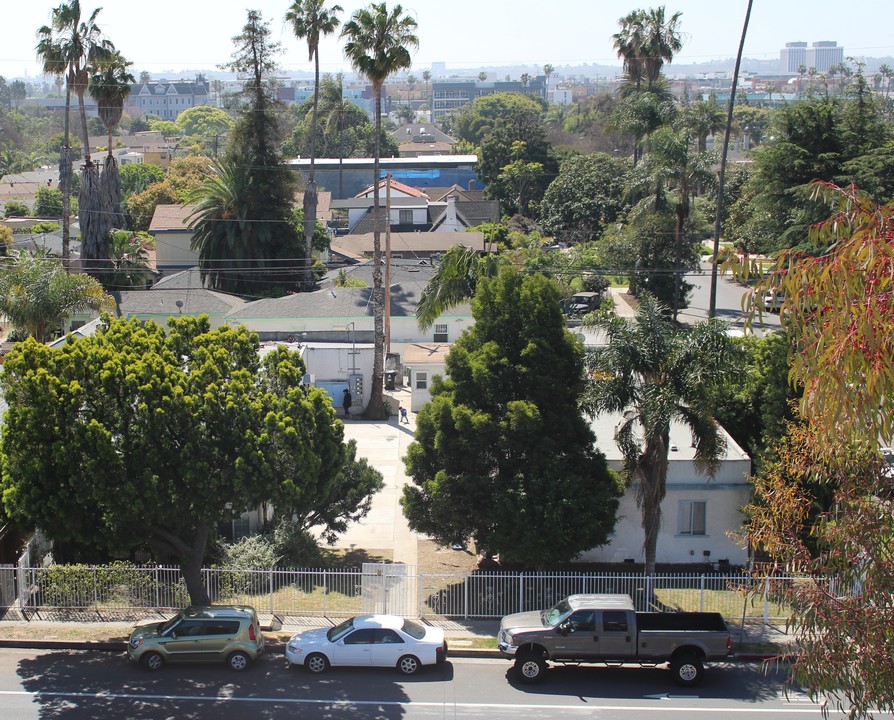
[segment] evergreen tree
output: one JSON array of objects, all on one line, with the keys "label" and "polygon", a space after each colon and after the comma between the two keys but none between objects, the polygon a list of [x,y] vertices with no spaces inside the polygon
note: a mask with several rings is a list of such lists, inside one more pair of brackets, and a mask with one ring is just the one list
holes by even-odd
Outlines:
[{"label": "evergreen tree", "polygon": [[434,378],[431,401],[418,414],[416,437],[404,459],[413,484],[405,488],[401,505],[412,529],[435,538],[440,544],[473,539],[481,553],[499,554],[504,561],[537,568],[572,559],[581,552],[605,543],[613,528],[621,489],[618,479],[608,468],[604,456],[595,448],[595,437],[577,406],[584,384],[582,347],[566,329],[556,283],[540,275],[522,276],[515,268],[506,265],[495,278],[480,278],[472,305],[476,324],[458,339],[447,358],[447,378]]}]

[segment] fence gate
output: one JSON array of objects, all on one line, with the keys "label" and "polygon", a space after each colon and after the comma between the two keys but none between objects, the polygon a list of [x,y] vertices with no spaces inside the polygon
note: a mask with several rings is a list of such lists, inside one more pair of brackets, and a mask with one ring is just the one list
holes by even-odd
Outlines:
[{"label": "fence gate", "polygon": [[16,603],[17,598],[15,588],[15,582],[16,566],[12,564],[2,564],[0,567],[0,618],[10,608]]},{"label": "fence gate", "polygon": [[361,579],[362,609],[363,614],[387,614],[413,617],[418,615],[418,600],[417,596],[418,576],[416,567],[401,564],[381,563],[363,563]]}]

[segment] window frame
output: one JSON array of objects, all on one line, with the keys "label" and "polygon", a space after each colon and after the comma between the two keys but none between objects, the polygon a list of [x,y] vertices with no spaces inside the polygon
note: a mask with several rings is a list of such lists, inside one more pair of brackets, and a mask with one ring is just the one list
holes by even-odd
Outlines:
[{"label": "window frame", "polygon": [[[703,537],[707,536],[707,502],[704,500],[680,500],[679,504],[678,527],[678,534],[682,536],[691,537]],[[700,527],[700,533],[698,530],[698,523],[696,522],[698,518],[697,509],[701,508]]]}]

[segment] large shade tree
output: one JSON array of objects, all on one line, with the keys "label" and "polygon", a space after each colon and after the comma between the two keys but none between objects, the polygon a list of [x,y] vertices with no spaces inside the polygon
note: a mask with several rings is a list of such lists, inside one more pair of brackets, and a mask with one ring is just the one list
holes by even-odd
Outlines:
[{"label": "large shade tree", "polygon": [[410,50],[418,47],[417,23],[398,3],[390,11],[385,2],[372,4],[355,12],[349,22],[344,25],[341,35],[345,40],[344,54],[355,70],[369,80],[373,87],[376,142],[373,167],[373,237],[374,361],[370,392],[365,414],[368,419],[383,419],[385,415],[383,395],[385,339],[384,328],[384,297],[381,244],[380,177],[380,140],[382,127],[381,108],[382,90],[385,80],[396,71],[410,68],[412,64]]},{"label": "large shade tree", "polygon": [[605,333],[606,344],[589,352],[587,358],[589,384],[583,398],[583,407],[592,414],[617,413],[622,415],[615,439],[623,455],[627,482],[633,487],[642,515],[644,561],[646,574],[654,574],[658,536],[661,525],[661,503],[665,499],[671,423],[680,422],[690,429],[695,450],[695,465],[701,471],[713,475],[725,450],[724,434],[713,416],[717,393],[726,377],[735,371],[733,347],[723,323],[713,320],[699,323],[689,330],[679,329],[665,317],[664,308],[647,294],[643,294],[633,320],[613,315],[596,315],[590,323]]},{"label": "large shade tree", "polygon": [[447,377],[433,382],[432,401],[419,412],[415,441],[410,445],[405,461],[412,484],[405,487],[402,504],[411,528],[444,543],[473,540],[481,553],[498,554],[503,561],[536,568],[571,559],[583,551],[604,544],[612,531],[622,486],[595,445],[595,436],[577,406],[584,384],[582,347],[565,327],[557,285],[542,275],[524,275],[507,265],[494,277],[480,279],[473,305],[475,324],[455,342],[446,360]]},{"label": "large shade tree", "polygon": [[[243,328],[210,330],[207,318],[172,319],[167,330],[152,322],[108,320],[100,332],[54,350],[30,341],[20,344],[6,359],[1,385],[9,405],[1,438],[3,502],[9,513],[41,527],[50,537],[101,553],[151,548],[158,562],[178,562],[192,604],[209,605],[209,590],[202,585],[201,569],[208,541],[220,523],[266,503],[292,511],[300,519],[313,514],[323,523],[336,522],[346,513],[353,513],[381,484],[381,476],[356,466],[343,440],[343,428],[325,391],[302,384],[305,368],[299,355],[282,347],[260,359],[258,337]],[[363,487],[345,487],[345,476],[356,479]]]},{"label": "large shade tree", "polygon": [[315,167],[318,105],[320,89],[319,54],[319,43],[321,36],[331,35],[339,25],[338,13],[343,9],[337,4],[326,8],[324,0],[295,0],[286,14],[286,21],[290,23],[297,38],[306,39],[308,50],[308,59],[314,62],[314,89],[310,136],[310,165],[303,198],[303,211],[307,269],[306,273],[309,281],[311,272],[311,261],[316,220],[317,192],[315,176]]}]

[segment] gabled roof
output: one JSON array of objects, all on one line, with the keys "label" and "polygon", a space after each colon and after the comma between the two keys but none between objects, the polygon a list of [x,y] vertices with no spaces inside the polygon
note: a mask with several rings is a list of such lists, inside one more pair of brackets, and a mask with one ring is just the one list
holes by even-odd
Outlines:
[{"label": "gabled roof", "polygon": [[[499,201],[482,201],[478,202],[456,202],[456,210],[457,218],[461,224],[467,227],[475,227],[484,223],[490,223],[499,222],[500,216]],[[431,222],[431,232],[435,232],[443,223],[446,217],[446,204],[440,205],[430,204],[429,209],[429,215]]]},{"label": "gabled roof", "polygon": [[[428,198],[428,195],[420,189],[407,185],[396,180],[392,177],[389,183],[393,191],[400,192],[411,197]],[[373,194],[373,186],[369,185],[353,197],[358,198]],[[381,178],[377,187],[384,189],[386,186],[386,178]]]},{"label": "gabled roof", "polygon": [[[351,229],[347,236],[352,236],[372,233],[375,228],[372,209],[370,207],[364,213]],[[392,234],[396,232],[428,232],[431,228],[431,221],[417,224],[406,224],[392,223],[391,228]],[[384,225],[384,217],[382,217],[381,223]],[[381,210],[384,216],[384,207]],[[340,244],[345,247],[345,242]]]},{"label": "gabled roof", "polygon": [[150,223],[149,232],[157,232],[186,231],[189,223],[188,219],[197,206],[194,205],[165,204],[163,205],[157,205]]},{"label": "gabled roof", "polygon": [[485,200],[483,190],[470,190],[454,183],[454,186],[442,188],[426,188],[426,191],[433,202],[444,202],[448,196],[455,196],[458,202],[479,202]]}]

